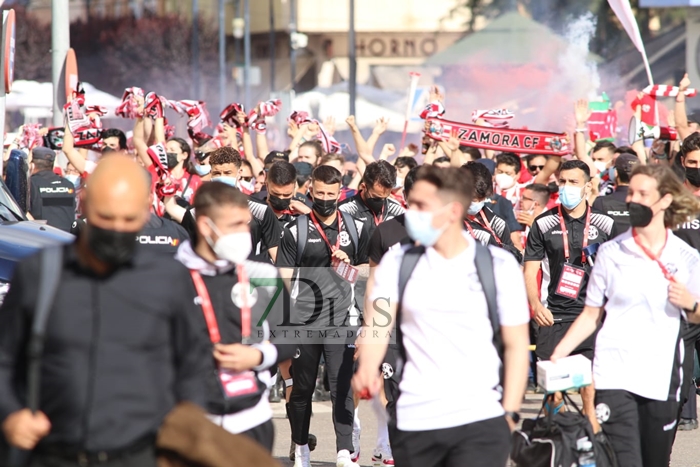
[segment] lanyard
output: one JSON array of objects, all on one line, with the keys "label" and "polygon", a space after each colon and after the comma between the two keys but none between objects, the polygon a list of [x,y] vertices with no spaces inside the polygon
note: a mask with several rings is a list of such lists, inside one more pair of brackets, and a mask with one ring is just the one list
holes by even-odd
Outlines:
[{"label": "lanyard", "polygon": [[377,226],[381,223],[384,216],[384,211],[385,207],[383,206],[382,205],[382,209],[379,215],[380,216],[375,216],[374,211],[373,212],[370,208],[370,211],[374,219],[375,225],[376,226]]},{"label": "lanyard", "polygon": [[[199,272],[190,269],[190,273],[200,300],[211,341],[214,345],[221,341],[221,337],[217,321],[207,288]],[[246,343],[250,339],[251,329],[251,310],[248,299],[248,295],[249,283],[244,269],[242,265],[237,265],[238,280],[241,285],[243,306],[240,307],[241,318],[242,343]]]},{"label": "lanyard", "polygon": [[[635,228],[633,230],[633,237],[635,242],[640,249],[646,254],[648,258],[656,262],[660,268],[665,278],[671,282],[676,282],[674,277],[662,263],[658,257],[641,243],[642,242],[638,239],[638,235]],[[665,246],[661,249],[665,248],[668,237],[668,233],[666,231],[666,239],[664,245]]]},{"label": "lanyard", "polygon": [[[562,237],[564,246],[564,252],[566,263],[569,263],[570,251],[568,233],[564,220],[562,212],[561,205],[559,205],[558,208],[562,233]],[[585,225],[583,235],[582,249],[585,249],[588,245],[588,241],[590,225],[591,213],[591,209],[589,205],[587,209]],[[582,252],[582,263],[586,264],[586,257],[584,252]]]},{"label": "lanyard", "polygon": [[479,222],[475,217],[474,220],[475,222],[485,228],[493,237],[497,243],[500,247],[503,247],[503,244],[501,240],[495,233],[492,229],[491,224],[482,210],[480,214],[484,223]]},{"label": "lanyard", "polygon": [[310,215],[311,219],[315,226],[319,234],[330,249],[332,254],[333,253],[338,250],[340,245],[340,234],[342,227],[342,223],[340,211],[337,212],[338,228],[338,233],[334,247],[331,245],[322,227],[318,221],[313,211],[311,211]]}]

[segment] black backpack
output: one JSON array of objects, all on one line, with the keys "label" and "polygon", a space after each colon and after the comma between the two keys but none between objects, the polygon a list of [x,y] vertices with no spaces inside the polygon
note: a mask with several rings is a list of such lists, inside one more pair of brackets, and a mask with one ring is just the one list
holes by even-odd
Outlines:
[{"label": "black backpack", "polygon": [[562,394],[568,408],[574,408],[553,415],[543,407],[536,419],[527,419],[523,421],[521,429],[513,432],[513,442],[510,456],[515,465],[519,467],[570,467],[579,465],[579,453],[577,449],[578,440],[586,438],[592,443],[595,456],[596,467],[618,467],[615,454],[609,442],[602,432],[594,435],[592,427],[588,419],[566,392]]},{"label": "black backpack", "polygon": [[[492,256],[488,248],[475,240],[475,267],[486,299],[489,318],[493,331],[492,343],[496,349],[499,359],[503,363],[503,342],[500,327],[500,319],[498,314],[497,293]],[[410,248],[404,253],[399,272],[398,305],[396,319],[396,330],[399,353],[402,361],[398,362],[395,374],[400,375],[403,364],[406,360],[405,350],[401,344],[402,338],[400,327],[402,302],[406,286],[420,258],[425,252],[425,246],[418,245]],[[503,377],[503,364],[500,365],[500,380],[502,385]]]}]

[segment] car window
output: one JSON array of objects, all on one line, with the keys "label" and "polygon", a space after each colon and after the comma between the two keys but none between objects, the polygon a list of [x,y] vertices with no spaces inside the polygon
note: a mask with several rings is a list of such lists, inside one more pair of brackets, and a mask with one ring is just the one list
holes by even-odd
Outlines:
[{"label": "car window", "polygon": [[4,183],[5,182],[0,178],[0,220],[9,221],[27,220],[27,219],[19,206],[16,202]]}]

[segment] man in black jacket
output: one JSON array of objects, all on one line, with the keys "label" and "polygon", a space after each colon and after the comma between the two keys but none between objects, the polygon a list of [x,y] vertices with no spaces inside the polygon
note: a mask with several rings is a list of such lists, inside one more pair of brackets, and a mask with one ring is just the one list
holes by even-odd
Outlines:
[{"label": "man in black jacket", "polygon": [[[185,242],[179,249],[176,258],[190,270],[203,308],[210,302],[214,317],[207,319],[211,339],[215,345],[214,358],[209,359],[219,367],[210,380],[207,408],[213,421],[233,433],[244,433],[272,452],[273,434],[272,412],[268,399],[269,368],[293,357],[296,346],[271,344],[263,323],[268,320],[273,326],[281,323],[283,306],[289,303],[289,297],[277,270],[271,265],[260,262],[247,261],[252,247],[249,224],[251,216],[246,195],[224,183],[206,183],[198,189],[195,199],[196,224],[198,231],[196,243]],[[226,392],[227,382],[235,378],[254,382],[246,394],[237,395]],[[212,325],[219,329],[212,335]],[[247,294],[251,286],[255,289],[252,294]]]},{"label": "man in black jacket", "polygon": [[43,147],[37,147],[32,150],[32,160],[31,164],[32,172],[30,179],[30,214],[34,219],[47,221],[47,224],[69,233],[72,224],[75,219],[76,207],[76,200],[75,187],[70,181],[57,175],[53,171],[55,159],[55,154],[53,150]]},{"label": "man in black jacket", "polygon": [[59,284],[49,315],[42,358],[39,411],[33,414],[26,406],[26,349],[39,289],[39,260],[36,256],[19,263],[0,313],[0,420],[5,438],[12,446],[33,451],[30,465],[74,466],[98,463],[102,466],[156,466],[154,444],[156,435],[165,415],[180,401],[192,401],[201,405],[206,403],[205,377],[211,370],[211,349],[205,338],[205,325],[201,311],[194,303],[195,294],[188,271],[174,260],[147,252],[136,243],[136,236],[149,217],[149,184],[146,172],[131,159],[123,156],[114,156],[101,161],[83,195],[88,224],[74,244],[66,245]]}]

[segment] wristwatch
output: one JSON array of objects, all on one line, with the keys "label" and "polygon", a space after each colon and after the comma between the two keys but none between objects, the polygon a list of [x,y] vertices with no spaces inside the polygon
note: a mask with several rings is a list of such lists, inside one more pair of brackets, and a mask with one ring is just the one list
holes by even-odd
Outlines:
[{"label": "wristwatch", "polygon": [[685,309],[686,313],[693,313],[697,312],[698,308],[698,303],[696,300],[693,307],[689,309]]},{"label": "wristwatch", "polygon": [[505,414],[505,416],[511,419],[515,424],[519,423],[520,419],[520,415],[516,412],[510,411],[506,411]]}]

